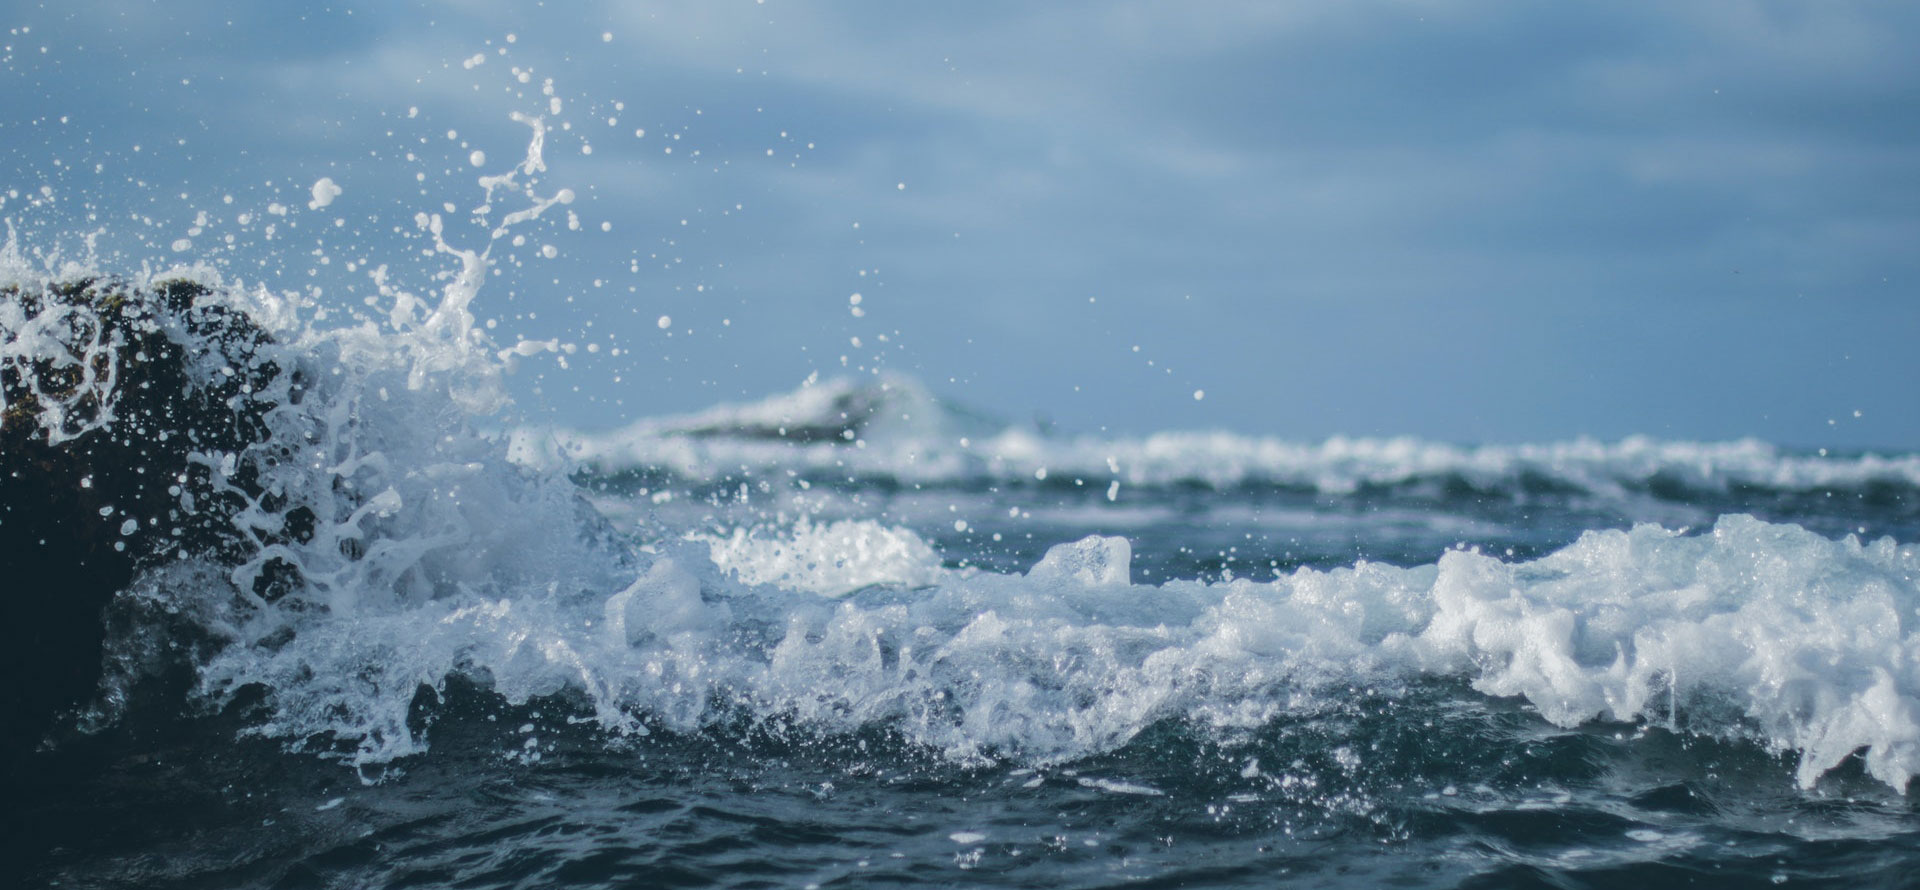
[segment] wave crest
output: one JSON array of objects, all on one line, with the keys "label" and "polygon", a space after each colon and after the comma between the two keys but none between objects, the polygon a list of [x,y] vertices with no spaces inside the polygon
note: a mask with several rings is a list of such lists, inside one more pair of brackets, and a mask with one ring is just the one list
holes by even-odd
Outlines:
[{"label": "wave crest", "polygon": [[1532,562],[1507,562],[1465,550],[1413,569],[1366,563],[1329,571],[1303,569],[1268,582],[1128,584],[1126,541],[1094,538],[1058,547],[1025,575],[944,569],[926,559],[892,561],[886,581],[838,598],[757,582],[755,557],[769,569],[843,544],[807,531],[758,556],[735,541],[664,544],[627,583],[598,589],[530,585],[507,597],[465,593],[410,605],[391,603],[340,614],[276,649],[228,647],[205,668],[214,690],[261,682],[273,691],[276,713],[262,731],[298,738],[322,732],[355,742],[353,761],[376,764],[421,748],[405,721],[418,687],[443,687],[452,675],[485,677],[510,703],[566,691],[612,731],[645,732],[648,725],[692,732],[738,717],[796,721],[833,733],[880,725],[955,757],[1059,761],[1115,748],[1160,719],[1182,719],[1226,729],[1252,727],[1360,684],[1405,683],[1432,677],[1465,679],[1486,695],[1521,698],[1555,725],[1638,720],[1800,752],[1799,782],[1806,787],[1857,751],[1872,775],[1899,789],[1920,769],[1920,552],[1890,541],[1831,540],[1795,527],[1730,515],[1701,535],[1650,526],[1588,534],[1568,548]]}]

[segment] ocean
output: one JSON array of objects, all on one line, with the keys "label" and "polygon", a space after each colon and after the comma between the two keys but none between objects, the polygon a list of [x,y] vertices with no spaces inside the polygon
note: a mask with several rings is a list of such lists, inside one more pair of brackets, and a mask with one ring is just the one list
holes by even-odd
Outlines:
[{"label": "ocean", "polygon": [[[199,308],[139,316],[120,295],[59,304],[59,283],[117,274],[13,236],[0,260],[0,410],[33,447],[136,449],[138,460],[81,450],[48,503],[108,530],[64,564],[9,567],[10,631],[42,653],[8,678],[15,694],[84,673],[85,689],[8,755],[0,867],[11,886],[124,888],[849,886],[1204,887],[1916,886],[1920,877],[1920,453],[1803,451],[1759,441],[1591,440],[1465,445],[1406,438],[1303,441],[1220,432],[1074,434],[997,421],[890,370],[809,378],[790,392],[596,430],[501,418],[514,365],[573,355],[572,343],[496,340],[482,320],[494,244],[575,197],[537,184],[544,122],[522,115],[534,136],[525,161],[481,184],[504,209],[483,248],[450,236],[438,212],[416,215],[408,255],[445,273],[431,289],[380,276],[362,311],[202,269],[118,270],[132,289],[199,296]],[[66,648],[31,623],[112,555],[131,565]],[[159,356],[180,362],[168,392],[139,383]],[[15,491],[50,480],[52,460],[1,479]],[[69,543],[40,537],[3,552],[27,562]],[[37,520],[30,504],[0,517],[0,531]],[[340,193],[329,178],[311,188],[316,209]]]},{"label": "ocean", "polygon": [[[1057,440],[1022,429],[985,429],[908,378],[827,379],[775,398],[607,431],[470,431],[434,388],[404,389],[408,350],[396,347],[323,396],[354,421],[308,443],[331,462],[305,498],[360,492],[301,550],[307,586],[270,601],[241,595],[227,570],[190,559],[147,570],[110,605],[105,691],[70,732],[9,766],[7,861],[28,887],[1133,886],[1418,886],[1910,885],[1920,866],[1920,815],[1909,779],[1920,766],[1920,454],[1802,454],[1759,443],[1589,442],[1467,447],[1404,439],[1301,443],[1217,433]],[[339,360],[334,333],[295,348]]]}]

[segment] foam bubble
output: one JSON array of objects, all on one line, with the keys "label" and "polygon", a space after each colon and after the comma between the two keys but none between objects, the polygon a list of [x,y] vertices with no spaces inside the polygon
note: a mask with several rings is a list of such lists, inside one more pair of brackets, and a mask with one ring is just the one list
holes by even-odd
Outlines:
[{"label": "foam bubble", "polygon": [[311,200],[308,204],[309,209],[320,209],[328,206],[339,196],[343,193],[343,189],[329,177],[322,177],[314,183],[310,190]]}]

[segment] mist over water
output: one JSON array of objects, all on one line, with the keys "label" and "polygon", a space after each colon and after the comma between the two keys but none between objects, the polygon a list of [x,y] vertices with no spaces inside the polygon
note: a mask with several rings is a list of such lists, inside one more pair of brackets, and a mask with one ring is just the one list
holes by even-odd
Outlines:
[{"label": "mist over water", "polygon": [[[451,64],[500,94],[491,138],[439,131],[427,100],[388,108],[394,129],[355,173],[193,195],[186,234],[75,188],[11,194],[0,286],[30,296],[92,278],[152,289],[185,279],[265,335],[241,363],[196,329],[154,322],[183,347],[194,392],[241,382],[226,406],[257,426],[247,445],[193,448],[162,513],[105,512],[127,545],[156,552],[106,607],[100,687],[7,768],[4,860],[31,886],[792,886],[938,884],[1221,886],[1314,885],[1899,884],[1920,862],[1920,454],[1640,437],[1464,445],[1412,437],[1303,440],[1217,431],[1071,432],[996,417],[955,390],[898,370],[900,347],[876,326],[789,391],[635,419],[597,395],[606,423],[560,422],[541,403],[589,374],[591,391],[688,384],[633,369],[692,329],[661,313],[655,343],[604,335],[594,315],[641,308],[589,298],[543,322],[527,294],[570,286],[542,266],[596,233],[589,125],[646,140],[622,100],[572,93],[564,78],[514,62],[510,36]],[[134,372],[102,310],[17,299],[0,303],[0,368],[31,384],[47,366],[81,381],[2,408],[55,443],[118,435],[114,384]],[[167,544],[204,524],[219,530],[219,551]],[[855,294],[833,310],[859,320],[880,301]],[[361,190],[382,193],[375,213],[342,209]],[[673,266],[671,240],[645,259]]]}]

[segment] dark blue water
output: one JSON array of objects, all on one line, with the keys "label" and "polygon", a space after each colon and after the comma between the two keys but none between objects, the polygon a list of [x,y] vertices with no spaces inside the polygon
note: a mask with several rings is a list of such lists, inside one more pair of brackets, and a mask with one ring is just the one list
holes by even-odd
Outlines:
[{"label": "dark blue water", "polygon": [[[353,750],[350,738],[257,736],[272,691],[247,690],[216,708],[181,701],[183,679],[149,678],[119,721],[9,765],[4,859],[26,887],[750,887],[972,885],[1037,887],[1174,886],[1914,886],[1920,871],[1920,790],[1895,790],[1852,756],[1805,788],[1795,783],[1797,752],[1757,737],[1703,701],[1657,717],[1555,726],[1528,698],[1487,695],[1462,678],[1365,673],[1272,679],[1259,696],[1275,706],[1265,718],[1224,726],[1201,712],[1234,704],[1227,696],[1145,722],[1123,742],[1086,754],[986,745],[959,757],[884,719],[834,727],[717,690],[692,730],[634,709],[647,734],[609,731],[577,689],[508,704],[477,667],[415,696],[408,721],[426,752],[355,769],[325,755]],[[1519,562],[1573,544],[1584,530],[1630,525],[1635,508],[1713,514],[1739,508],[1834,536],[1866,523],[1902,542],[1920,537],[1910,493],[1694,492],[1629,502],[1566,492],[1468,491],[1442,483],[1337,495],[1248,485],[1222,491],[1180,486],[1137,493],[1124,505],[1072,489],[1041,486],[840,486],[833,502],[923,533],[946,565],[1018,573],[1058,542],[1120,529],[1133,541],[1136,584],[1334,567],[1370,560],[1419,566],[1463,545]],[[668,527],[749,522],[764,510],[685,483],[678,501],[634,510],[623,526],[638,543]],[[613,514],[636,495],[590,474],[580,479]],[[975,519],[962,534],[947,519],[950,502]],[[1015,506],[1052,520],[1006,520]],[[1263,520],[1294,516],[1282,531]]]}]

